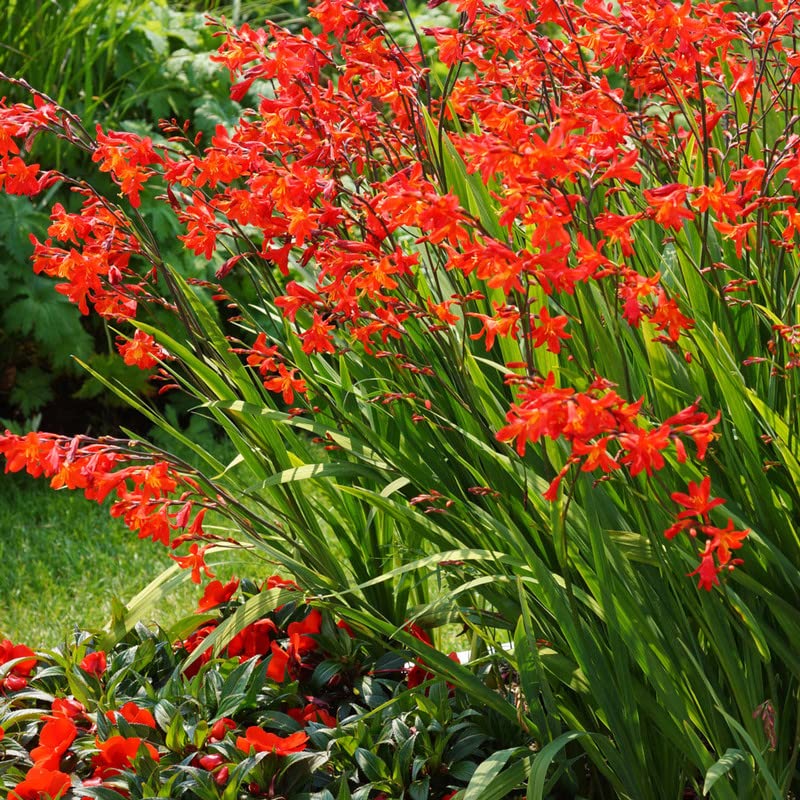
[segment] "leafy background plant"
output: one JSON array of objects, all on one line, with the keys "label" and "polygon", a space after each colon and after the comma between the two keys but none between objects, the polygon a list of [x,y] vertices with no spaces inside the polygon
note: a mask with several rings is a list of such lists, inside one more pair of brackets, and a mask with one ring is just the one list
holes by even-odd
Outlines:
[{"label": "leafy background plant", "polygon": [[[288,22],[301,11],[294,4],[224,4],[213,0],[179,3],[156,0],[86,2],[79,0],[54,3],[11,2],[0,21],[0,71],[23,78],[60,102],[70,100],[90,131],[97,125],[144,132],[155,129],[160,119],[192,120],[193,128],[210,136],[217,124],[232,124],[242,111],[240,105],[230,100],[228,79],[208,62],[207,54],[214,42],[205,14],[212,13],[242,21],[268,14]],[[35,205],[10,195],[0,195],[0,353],[0,416],[20,423],[43,411],[46,425],[65,431],[84,430],[88,422],[102,428],[125,420],[124,408],[101,385],[87,377],[74,358],[91,363],[93,367],[120,380],[138,393],[153,393],[144,376],[123,364],[112,344],[114,333],[96,319],[83,317],[65,298],[53,292],[49,281],[22,267],[33,253],[28,234],[45,235],[51,205],[57,200],[74,210],[80,204],[70,191],[57,189]],[[208,263],[187,253],[176,240],[181,228],[152,196],[145,196],[141,213],[161,242],[164,257],[186,274],[206,278],[211,272]],[[40,139],[32,148],[36,158],[54,164],[69,174],[88,177],[92,172],[90,156],[56,139]],[[91,179],[102,191],[112,191],[112,184],[102,175]],[[26,92],[12,87],[8,99],[21,100]]]}]

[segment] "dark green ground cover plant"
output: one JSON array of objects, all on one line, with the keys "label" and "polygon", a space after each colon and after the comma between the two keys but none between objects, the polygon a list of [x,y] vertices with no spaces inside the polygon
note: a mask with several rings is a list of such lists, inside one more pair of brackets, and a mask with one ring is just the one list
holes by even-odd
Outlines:
[{"label": "dark green ground cover plant", "polygon": [[[90,634],[79,634],[63,648],[39,653],[6,640],[0,643],[4,694],[0,708],[0,768],[4,790],[13,798],[69,796],[109,800],[123,796],[136,800],[155,797],[215,799],[268,797],[325,800],[375,797],[444,798],[466,785],[481,762],[497,747],[501,718],[472,709],[466,697],[398,654],[381,649],[329,615],[307,606],[294,583],[272,576],[260,587],[248,582],[209,582],[194,615],[180,621],[170,631],[138,625],[107,651]],[[247,600],[258,602],[260,613],[214,659],[204,647],[209,634],[236,616]],[[188,651],[200,656],[191,668],[181,670]],[[262,658],[271,646],[273,653],[287,653],[287,660]],[[180,631],[197,629],[185,640]]]},{"label": "dark green ground cover plant", "polygon": [[[236,123],[200,140],[188,124],[161,127],[168,144],[133,131],[86,131],[77,115],[33,89],[32,104],[7,104],[0,114],[4,190],[34,196],[60,180],[81,190],[82,213],[54,208],[47,238],[35,241],[34,270],[51,276],[78,306],[107,318],[122,333],[121,356],[153,374],[160,390],[180,392],[235,447],[235,457],[221,460],[123,385],[89,370],[184,448],[181,457],[134,434],[102,437],[7,433],[0,441],[9,471],[24,471],[103,502],[137,534],[169,545],[198,580],[208,555],[240,543],[297,580],[314,608],[334,615],[383,648],[389,641],[503,723],[525,747],[504,748],[487,757],[457,797],[501,798],[522,788],[528,797],[781,799],[797,792],[800,715],[798,492],[798,194],[799,189],[797,3],[777,0],[750,12],[720,3],[513,2],[502,10],[475,0],[458,3],[456,25],[446,16],[395,40],[400,17],[377,1],[353,5],[327,0],[313,8],[307,29],[223,27],[214,60],[230,71],[232,100],[251,106]],[[86,151],[117,187],[110,196],[28,159],[25,142],[49,130]],[[214,280],[188,280],[169,262],[139,210],[148,191],[181,223],[184,248],[216,264]],[[424,639],[454,620],[470,632],[470,663],[458,665]],[[263,611],[254,595],[204,642],[219,654]],[[136,625],[137,608],[127,609],[112,628],[119,638]],[[266,669],[286,658],[268,646]],[[167,328],[153,308],[175,315]]]}]

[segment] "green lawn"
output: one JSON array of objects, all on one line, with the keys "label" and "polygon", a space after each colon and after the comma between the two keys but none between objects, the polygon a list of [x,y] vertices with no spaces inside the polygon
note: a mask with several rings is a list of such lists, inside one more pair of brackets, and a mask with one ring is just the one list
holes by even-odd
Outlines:
[{"label": "green lawn", "polygon": [[[0,636],[38,647],[58,645],[78,626],[89,629],[102,627],[111,615],[112,596],[126,602],[171,564],[167,549],[148,540],[140,540],[117,520],[110,518],[107,508],[88,501],[78,492],[54,491],[43,481],[36,481],[25,475],[5,475],[0,472]],[[188,583],[158,608],[153,621],[167,623],[192,610],[200,590]]]}]

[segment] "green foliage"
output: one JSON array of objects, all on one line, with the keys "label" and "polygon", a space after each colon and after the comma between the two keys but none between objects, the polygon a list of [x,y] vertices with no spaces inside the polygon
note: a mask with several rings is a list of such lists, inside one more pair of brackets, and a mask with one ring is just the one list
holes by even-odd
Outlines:
[{"label": "green foliage", "polygon": [[[32,653],[19,648],[0,664],[3,676],[18,676],[14,689],[6,691],[0,704],[0,724],[5,732],[0,777],[5,790],[12,790],[49,747],[60,747],[61,761],[76,777],[81,795],[105,800],[124,796],[223,799],[264,795],[268,790],[298,800],[375,797],[378,791],[398,800],[423,800],[444,797],[465,786],[483,758],[497,746],[498,721],[471,708],[442,681],[431,681],[416,692],[408,691],[404,657],[345,632],[326,614],[307,640],[300,677],[279,681],[272,675],[270,661],[248,653],[205,660],[201,670],[180,670],[184,645],[202,649],[208,630],[236,611],[243,599],[228,594],[225,601],[179,624],[185,643],[175,643],[176,629],[155,631],[139,624],[104,651],[90,635],[78,631],[60,648],[38,653],[34,670],[23,659]],[[240,636],[240,647],[267,635],[277,648],[288,647],[287,626],[307,623],[314,613],[291,590],[280,606],[268,603]],[[145,743],[128,763],[116,762],[121,770],[102,772],[104,746],[132,739]],[[73,723],[51,723],[64,743],[59,745],[42,731],[58,704],[70,703]],[[279,744],[296,741],[287,755],[251,749],[266,730]],[[259,597],[254,584],[243,582],[243,596]],[[41,747],[28,751],[25,746],[39,733]],[[6,640],[4,654],[14,646]]]},{"label": "green foliage", "polygon": [[[474,265],[447,269],[448,260],[487,238],[521,262],[545,246],[536,236],[551,217],[527,205],[520,221],[498,170],[469,167],[492,120],[451,117],[415,85],[406,93],[416,112],[397,153],[382,94],[359,106],[367,129],[388,130],[384,157],[368,147],[352,162],[327,165],[317,141],[313,104],[286,112],[307,124],[285,153],[265,133],[236,177],[191,196],[214,220],[212,262],[234,253],[237,273],[221,287],[198,285],[168,260],[153,258],[176,319],[136,319],[137,332],[154,338],[166,369],[202,421],[186,429],[177,414],[154,408],[100,362],[90,367],[94,379],[159,426],[155,449],[125,441],[115,452],[173,469],[219,518],[197,538],[240,545],[297,578],[315,606],[348,622],[361,642],[356,649],[338,633],[322,662],[301,659],[294,679],[312,691],[331,690],[345,673],[349,704],[369,711],[331,733],[312,731],[328,761],[299,758],[280,763],[238,754],[230,785],[235,795],[248,773],[259,786],[283,781],[293,790],[324,764],[332,764],[330,796],[429,795],[437,767],[455,773],[463,798],[503,796],[523,786],[529,799],[556,796],[657,800],[707,792],[716,800],[787,797],[798,788],[800,565],[797,533],[800,475],[796,322],[799,273],[796,239],[775,247],[786,219],[759,213],[745,250],[689,202],[710,187],[709,163],[733,184],[734,161],[708,159],[734,143],[741,164],[763,155],[766,135],[783,130],[761,107],[758,128],[750,127],[738,88],[716,98],[728,123],[698,136],[695,108],[678,95],[662,98],[670,132],[634,140],[648,118],[616,96],[612,105],[630,114],[629,135],[618,141],[642,162],[635,175],[598,190],[607,155],[593,157],[584,127],[571,129],[582,169],[569,170],[554,199],[570,198],[566,254],[556,266],[577,270],[576,242],[603,239],[597,220],[610,211],[635,217],[635,249],[608,242],[608,274],[555,293],[543,265],[520,267],[517,284]],[[209,679],[169,679],[210,715],[220,713],[218,683],[232,682],[230,706],[284,733],[297,731],[283,716],[285,698],[230,661],[214,679],[212,665],[275,604],[291,605],[282,588],[260,593],[251,588],[219,625],[186,638],[187,668]],[[709,415],[721,414],[687,456],[678,433],[658,451],[662,464],[633,470],[626,438],[672,430],[697,414],[696,397]],[[410,696],[355,668],[390,645],[435,674],[424,693]],[[281,190],[269,194],[280,211],[246,224],[218,213],[242,186],[255,198],[253,161],[274,150],[263,170]],[[443,194],[462,217],[463,231],[443,248],[449,217],[432,233],[424,211],[382,240],[371,226],[394,224],[372,208],[388,194],[398,215],[416,203],[433,214]],[[489,734],[466,708],[451,708],[448,684],[514,740],[479,764],[462,757],[450,721],[473,743]],[[185,759],[201,725],[188,702],[172,693],[161,707],[164,748]],[[375,271],[390,248],[418,259],[390,297],[354,288],[364,260]],[[222,793],[185,763],[161,782],[148,762],[131,779],[133,797],[172,790],[188,776],[208,798]],[[458,664],[430,645],[424,631],[456,622],[471,636],[470,663]],[[274,239],[295,234],[286,224],[322,218],[320,207],[336,221],[300,238],[282,273],[266,255]],[[167,595],[172,573],[115,616],[107,636],[135,631],[137,614]],[[572,332],[569,343],[532,345],[537,308],[562,317]],[[558,163],[539,134],[529,140],[541,194],[550,200]],[[743,563],[698,547],[698,532],[718,548],[729,515],[731,532],[748,530]],[[520,132],[568,135],[548,119],[556,104],[546,83],[536,124],[525,99]],[[677,511],[687,484],[697,493],[707,473],[726,510]],[[577,427],[592,431],[592,448],[613,439],[614,466],[598,469],[574,449]],[[494,320],[508,301],[520,315],[520,329],[487,343],[476,320]],[[331,261],[315,273],[326,245],[343,258],[357,253],[353,274],[333,284]],[[696,316],[671,337],[655,316],[671,302]],[[403,310],[367,347],[347,314],[369,322]],[[685,183],[677,225],[657,221],[660,199]],[[299,377],[291,388],[275,387],[259,366],[273,357]],[[285,277],[314,298],[287,314]],[[632,324],[626,280],[659,287],[632,303],[639,316]],[[417,166],[428,178],[406,196],[390,194]],[[547,375],[562,399],[547,406],[536,394]],[[331,328],[327,349],[304,338],[314,325]],[[203,107],[208,125],[236,110],[223,103]],[[524,414],[516,449],[498,432]],[[430,308],[454,300],[451,320],[439,326]],[[310,165],[320,166],[305,196],[295,177]],[[256,138],[248,115],[235,146],[247,149]],[[636,71],[611,76],[624,88],[641,91]],[[608,408],[637,417],[636,427],[624,429]],[[96,700],[96,687],[85,680],[71,692]],[[595,64],[592,77],[604,91],[609,69]],[[269,356],[252,345],[259,333],[276,350]],[[710,557],[699,586],[686,578]],[[702,69],[690,99],[703,105]],[[25,466],[45,471],[35,447]],[[558,66],[545,59],[532,84]],[[501,220],[502,201],[512,206],[510,225]],[[175,203],[190,218],[188,191]],[[24,444],[6,437],[15,459]],[[216,190],[214,207],[199,194]],[[173,195],[189,187],[170,180]],[[154,223],[170,232],[166,215]]]}]

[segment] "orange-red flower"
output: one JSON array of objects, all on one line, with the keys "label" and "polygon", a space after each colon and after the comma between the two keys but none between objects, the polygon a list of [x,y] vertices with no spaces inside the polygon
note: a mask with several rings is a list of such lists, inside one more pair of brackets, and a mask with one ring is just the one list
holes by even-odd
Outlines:
[{"label": "orange-red flower", "polygon": [[248,754],[254,751],[258,753],[263,752],[271,753],[282,756],[304,751],[307,747],[308,737],[304,732],[297,732],[286,737],[282,737],[266,731],[259,727],[253,726],[246,729],[246,736],[237,738],[237,748]]},{"label": "orange-red flower", "polygon": [[166,351],[156,343],[154,337],[141,330],[136,330],[133,339],[127,341],[118,348],[125,364],[145,370],[152,368],[167,357]]},{"label": "orange-red flower", "polygon": [[115,735],[104,741],[96,740],[97,753],[92,757],[93,775],[104,780],[118,775],[121,771],[129,769],[143,746],[152,759],[156,761],[160,760],[159,753],[153,745],[137,737],[126,738],[120,735]]},{"label": "orange-red flower", "polygon": [[54,799],[63,797],[71,786],[71,780],[69,775],[58,770],[52,770],[35,763],[28,771],[24,780],[16,785],[7,796],[7,800],[40,800],[45,797]]},{"label": "orange-red flower", "polygon": [[688,494],[677,492],[671,494],[671,498],[679,504],[685,507],[684,511],[679,512],[678,519],[684,519],[698,516],[707,519],[709,512],[714,508],[721,505],[725,502],[722,498],[710,498],[710,477],[706,476],[698,485],[691,480],[688,485]]},{"label": "orange-red flower", "polygon": [[71,719],[64,717],[54,717],[45,722],[39,734],[39,745],[31,750],[31,758],[36,765],[48,770],[59,770],[61,758],[67,751],[77,735],[77,729],[75,724]]},{"label": "orange-red flower", "polygon": [[113,722],[120,716],[128,722],[132,724],[138,724],[145,725],[152,728],[156,728],[156,723],[152,714],[148,709],[140,707],[131,700],[122,706],[118,711],[112,710],[107,711],[106,715],[109,720]]},{"label": "orange-red flower", "polygon": [[107,659],[104,651],[98,650],[87,654],[79,664],[79,668],[88,673],[97,677],[101,676],[106,671],[107,665]]},{"label": "orange-red flower", "polygon": [[25,645],[21,644],[14,645],[10,640],[6,639],[0,641],[0,665],[5,665],[11,662],[16,662],[5,674],[0,681],[0,692],[17,691],[27,686],[27,679],[37,662],[34,651]]}]

